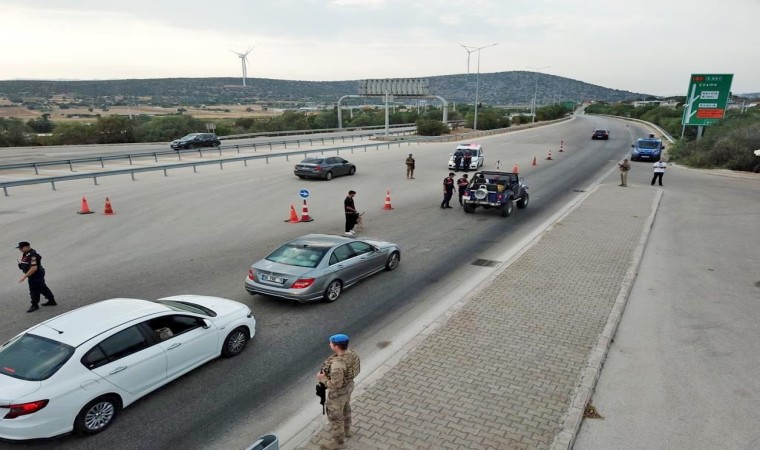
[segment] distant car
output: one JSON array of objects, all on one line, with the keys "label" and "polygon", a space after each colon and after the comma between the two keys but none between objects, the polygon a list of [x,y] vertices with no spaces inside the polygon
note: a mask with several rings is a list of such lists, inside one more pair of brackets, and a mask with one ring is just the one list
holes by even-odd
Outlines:
[{"label": "distant car", "polygon": [[192,149],[208,147],[217,147],[221,144],[219,139],[215,133],[192,133],[171,142],[171,148],[175,150],[188,149]]},{"label": "distant car", "polygon": [[322,299],[327,302],[332,302],[338,299],[344,289],[365,278],[384,270],[394,271],[400,263],[400,249],[397,244],[373,239],[362,239],[320,234],[310,234],[292,240],[284,244],[263,259],[254,263],[249,270],[245,282],[245,288],[251,294],[260,294],[304,302]]},{"label": "distant car", "polygon": [[608,140],[610,134],[609,130],[603,129],[596,129],[592,135],[592,140],[602,139],[604,140]]},{"label": "distant car", "polygon": [[318,157],[307,158],[295,165],[294,174],[300,178],[322,178],[330,181],[333,177],[343,175],[354,175],[356,172],[356,166],[343,158],[337,157]]},{"label": "distant car", "polygon": [[662,156],[662,151],[665,147],[663,144],[661,139],[653,137],[651,134],[652,137],[637,139],[636,143],[631,145],[632,149],[630,161],[639,161],[643,160],[652,161],[659,161]]},{"label": "distant car", "polygon": [[484,155],[483,146],[479,144],[459,144],[455,150],[455,152],[450,154],[450,158],[448,164],[448,168],[452,170],[458,169],[456,166],[454,153],[459,150],[465,155],[468,151],[471,156],[470,166],[463,169],[470,170],[476,170],[484,164]]},{"label": "distant car", "polygon": [[111,425],[122,408],[210,360],[222,355],[228,357],[239,355],[255,333],[255,320],[248,306],[235,301],[209,296],[181,295],[151,301],[123,298],[100,301],[57,316],[28,329],[0,346],[0,410],[4,416],[0,419],[0,440],[23,440],[52,437],[74,431],[83,434],[97,434]]}]

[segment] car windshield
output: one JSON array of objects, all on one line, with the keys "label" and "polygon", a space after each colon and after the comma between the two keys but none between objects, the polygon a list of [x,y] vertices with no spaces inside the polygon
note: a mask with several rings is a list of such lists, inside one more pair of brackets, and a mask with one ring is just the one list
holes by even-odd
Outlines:
[{"label": "car windshield", "polygon": [[173,309],[177,311],[186,312],[190,312],[198,314],[205,315],[211,317],[216,317],[217,315],[213,310],[197,304],[184,301],[170,300],[154,300],[155,303],[158,303]]},{"label": "car windshield", "polygon": [[655,141],[640,141],[638,147],[644,149],[659,149],[659,142]]},{"label": "car windshield", "polygon": [[301,161],[301,164],[319,164],[323,163],[324,159],[312,158],[308,158]]},{"label": "car windshield", "polygon": [[0,373],[15,378],[31,381],[39,381],[47,379],[60,369],[67,360],[71,357],[75,350],[70,346],[57,341],[30,334],[26,334],[5,344],[0,350]]},{"label": "car windshield", "polygon": [[197,134],[190,134],[181,138],[180,140],[190,140],[194,139],[200,135]]},{"label": "car windshield", "polygon": [[596,133],[599,134],[605,134],[606,132],[606,130],[596,130]]},{"label": "car windshield", "polygon": [[303,244],[289,243],[280,247],[265,258],[266,260],[283,264],[296,266],[313,268],[317,266],[327,252],[328,247],[319,247],[307,246]]}]

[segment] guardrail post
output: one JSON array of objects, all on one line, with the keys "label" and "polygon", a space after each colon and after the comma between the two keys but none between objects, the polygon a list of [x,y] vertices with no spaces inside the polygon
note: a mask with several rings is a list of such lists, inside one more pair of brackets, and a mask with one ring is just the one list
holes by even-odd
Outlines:
[{"label": "guardrail post", "polygon": [[239,145],[236,145],[237,153],[240,154],[240,150]]},{"label": "guardrail post", "polygon": [[35,162],[34,165],[35,175],[39,175],[38,168],[37,164]]},{"label": "guardrail post", "polygon": [[97,178],[97,176],[95,176],[93,177],[94,183],[94,185],[98,185]]},{"label": "guardrail post", "polygon": [[289,162],[289,155],[286,154],[285,156],[286,158],[286,162]]},{"label": "guardrail post", "polygon": [[242,161],[244,162],[244,166],[247,167],[247,161],[249,160],[245,159]]},{"label": "guardrail post", "polygon": [[297,142],[297,148],[300,148],[300,140],[295,141]]},{"label": "guardrail post", "polygon": [[74,171],[73,166],[71,160],[69,160],[68,163],[69,163],[70,171],[74,172],[72,171]]},{"label": "guardrail post", "polygon": [[219,163],[220,166],[220,170],[223,170],[223,161],[220,160]]},{"label": "guardrail post", "polygon": [[269,146],[270,152],[272,149],[272,144],[270,141]]},{"label": "guardrail post", "polygon": [[135,176],[134,172],[132,172],[130,173],[132,181],[135,181]]},{"label": "guardrail post", "polygon": [[4,194],[6,197],[9,196],[8,192],[7,187],[4,186],[3,188]]},{"label": "guardrail post", "polygon": [[[158,160],[157,154],[158,153],[154,152],[154,159],[157,164]],[[178,153],[179,155],[179,152]]]},{"label": "guardrail post", "polygon": [[197,173],[197,165],[194,164],[193,167],[194,173]]},{"label": "guardrail post", "polygon": [[269,164],[269,156],[266,156],[265,158],[266,164]]},{"label": "guardrail post", "polygon": [[201,157],[203,157],[202,148],[199,148],[199,157],[203,158]]},{"label": "guardrail post", "polygon": [[132,159],[132,155],[128,155],[129,163],[131,165],[133,165]]},{"label": "guardrail post", "polygon": [[163,169],[164,175],[166,178],[168,175],[167,169]]},{"label": "guardrail post", "polygon": [[218,147],[219,155],[220,156],[222,156],[222,151],[221,146]]},{"label": "guardrail post", "polygon": [[55,184],[55,182],[53,181],[51,181],[51,186],[53,191],[57,191]]},{"label": "guardrail post", "polygon": [[253,143],[253,148],[255,153],[257,151],[256,144],[257,143]]}]

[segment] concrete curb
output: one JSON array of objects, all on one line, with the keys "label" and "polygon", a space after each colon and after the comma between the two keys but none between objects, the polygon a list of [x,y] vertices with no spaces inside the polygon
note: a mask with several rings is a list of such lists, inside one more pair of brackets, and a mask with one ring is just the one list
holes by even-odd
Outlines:
[{"label": "concrete curb", "polygon": [[619,292],[604,328],[588,359],[586,366],[583,370],[577,389],[573,397],[561,431],[556,436],[550,448],[554,450],[570,450],[573,446],[582,422],[585,409],[590,402],[603,365],[621,319],[641,263],[651,229],[663,194],[659,189],[652,203],[651,212],[641,233],[638,244],[634,250],[631,264],[624,278]]}]

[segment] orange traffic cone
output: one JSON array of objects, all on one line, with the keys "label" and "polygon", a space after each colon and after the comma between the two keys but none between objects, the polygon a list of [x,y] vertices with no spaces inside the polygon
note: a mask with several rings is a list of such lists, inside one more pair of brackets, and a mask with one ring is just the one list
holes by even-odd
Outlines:
[{"label": "orange traffic cone", "polygon": [[299,221],[294,205],[291,204],[290,213],[290,218],[285,220],[284,222],[294,223],[298,223]]},{"label": "orange traffic cone", "polygon": [[519,168],[516,162],[514,166],[513,165],[512,173],[519,173]]},{"label": "orange traffic cone", "polygon": [[537,163],[535,155],[532,162],[532,166],[537,166]]},{"label": "orange traffic cone", "polygon": [[563,150],[564,145],[564,141],[562,139],[561,142],[559,149],[559,152],[564,152],[564,148]]},{"label": "orange traffic cone", "polygon": [[552,156],[551,150],[549,150],[547,155],[546,160],[551,160],[553,159]]},{"label": "orange traffic cone", "polygon": [[390,191],[388,189],[387,194],[385,199],[384,208],[382,209],[389,210],[393,209],[393,207],[391,205]]},{"label": "orange traffic cone", "polygon": [[80,211],[76,212],[79,214],[93,214],[93,211],[90,210],[87,201],[84,195],[82,199]]},{"label": "orange traffic cone", "polygon": [[311,218],[309,214],[306,200],[304,198],[303,203],[301,221],[302,222],[310,222],[315,220]]},{"label": "orange traffic cone", "polygon": [[108,197],[106,197],[104,210],[103,214],[106,215],[114,215],[115,213],[112,208],[110,201]]}]

